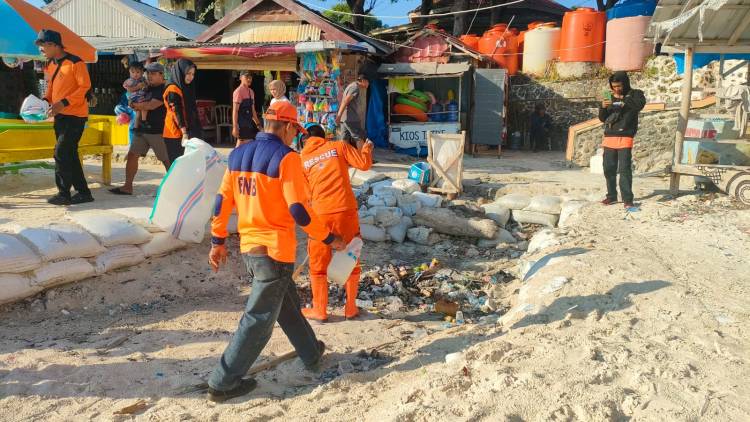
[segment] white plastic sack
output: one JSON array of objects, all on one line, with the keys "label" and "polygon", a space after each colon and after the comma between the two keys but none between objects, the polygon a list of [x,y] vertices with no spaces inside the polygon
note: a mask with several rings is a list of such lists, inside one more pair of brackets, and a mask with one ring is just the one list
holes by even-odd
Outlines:
[{"label": "white plastic sack", "polygon": [[413,180],[409,179],[399,179],[392,182],[392,187],[399,189],[406,194],[410,194],[421,190],[420,184]]},{"label": "white plastic sack", "polygon": [[150,221],[150,216],[152,209],[151,207],[129,207],[125,208],[117,208],[110,211],[124,216],[134,223],[143,227],[149,232],[154,233],[163,232],[163,229]]},{"label": "white plastic sack", "polygon": [[41,287],[48,288],[81,280],[96,275],[96,269],[85,259],[77,258],[48,263],[37,269],[32,274],[32,285]]},{"label": "white plastic sack", "polygon": [[372,215],[374,214],[376,224],[382,227],[387,227],[398,224],[403,216],[403,212],[399,208],[391,207],[376,207],[370,210]]},{"label": "white plastic sack", "polygon": [[385,205],[385,200],[379,196],[373,195],[367,199],[367,205],[370,207],[384,207]]},{"label": "white plastic sack", "polygon": [[368,185],[372,190],[373,194],[377,194],[382,188],[391,186],[393,182],[393,180],[385,178],[383,179],[378,180],[380,181],[370,181],[369,180]]},{"label": "white plastic sack", "polygon": [[528,211],[520,210],[513,210],[512,215],[513,219],[519,223],[530,224],[544,225],[550,227],[555,227],[558,221],[559,215],[553,214],[547,214]]},{"label": "white plastic sack", "polygon": [[29,271],[39,267],[41,264],[41,259],[28,247],[18,239],[11,235],[0,233],[0,273],[19,273]]},{"label": "white plastic sack", "polygon": [[403,195],[399,197],[397,202],[398,206],[402,211],[405,216],[414,216],[417,212],[422,207],[422,203],[415,197],[411,195]]},{"label": "white plastic sack", "polygon": [[185,143],[185,154],[175,161],[161,183],[157,195],[150,218],[152,222],[156,224],[176,238],[190,242],[199,243],[203,241],[207,223],[211,216],[217,192],[226,169],[226,160],[219,155],[214,148],[199,139],[193,138]]},{"label": "white plastic sack", "polygon": [[382,185],[373,188],[373,194],[382,197],[390,196],[397,197],[403,194],[402,190],[389,186]]},{"label": "white plastic sack", "polygon": [[511,213],[510,209],[503,206],[497,202],[486,204],[481,205],[485,212],[486,217],[490,218],[494,221],[501,227],[505,227],[510,218]]},{"label": "white plastic sack", "polygon": [[423,227],[419,227],[409,228],[407,231],[407,238],[411,241],[423,245],[432,245],[440,241],[440,236],[434,232],[432,228]]},{"label": "white plastic sack", "polygon": [[146,229],[133,223],[125,217],[114,213],[106,213],[99,211],[81,212],[69,214],[69,218],[89,232],[105,247],[109,247],[121,245],[134,245],[148,242],[152,236]]},{"label": "white plastic sack", "polygon": [[560,240],[558,238],[552,230],[546,229],[540,231],[533,236],[530,241],[527,249],[527,253],[532,254],[538,251],[546,249],[560,244]]},{"label": "white plastic sack", "polygon": [[16,274],[0,274],[0,304],[10,303],[30,296],[40,291],[40,288],[32,286],[31,281],[28,277]]},{"label": "white plastic sack", "polygon": [[364,216],[360,216],[359,219],[359,224],[361,225],[365,224],[374,225],[375,223],[375,221],[374,216],[368,215]]},{"label": "white plastic sack", "polygon": [[442,196],[435,194],[428,194],[418,191],[411,194],[420,201],[423,207],[436,208],[440,207],[442,203]]},{"label": "white plastic sack", "polygon": [[156,233],[150,242],[143,244],[139,246],[141,250],[146,258],[165,255],[175,250],[185,247],[187,244],[183,240],[176,239],[167,233]]},{"label": "white plastic sack", "polygon": [[387,232],[391,240],[398,243],[402,243],[405,239],[407,234],[407,230],[413,226],[411,218],[405,216],[401,218],[400,223],[387,228]]},{"label": "white plastic sack", "polygon": [[518,194],[507,194],[497,199],[495,202],[496,203],[501,206],[513,210],[522,210],[526,208],[530,203],[531,199],[528,195]]},{"label": "white plastic sack", "polygon": [[14,231],[18,236],[31,244],[44,261],[54,261],[63,259],[92,257],[104,252],[105,248],[90,234],[79,226],[73,224],[55,223],[47,226],[30,228],[18,226]]},{"label": "white plastic sack", "polygon": [[378,242],[382,242],[387,240],[386,229],[372,225],[366,224],[361,224],[360,227],[360,233],[362,238],[366,240]]},{"label": "white plastic sack", "polygon": [[571,220],[572,217],[580,214],[580,211],[586,203],[585,201],[568,201],[563,204],[561,210],[558,226],[563,227],[567,226]]},{"label": "white plastic sack", "polygon": [[529,205],[523,210],[542,213],[549,214],[560,214],[561,211],[562,201],[560,197],[543,195],[538,196],[531,198]]},{"label": "white plastic sack", "polygon": [[23,120],[28,123],[32,123],[47,120],[47,113],[49,109],[49,104],[45,101],[33,95],[29,95],[24,99],[19,113]]},{"label": "white plastic sack", "polygon": [[96,270],[98,274],[102,274],[106,272],[121,268],[140,264],[145,260],[145,256],[139,247],[130,245],[125,246],[118,246],[110,249],[96,258]]}]

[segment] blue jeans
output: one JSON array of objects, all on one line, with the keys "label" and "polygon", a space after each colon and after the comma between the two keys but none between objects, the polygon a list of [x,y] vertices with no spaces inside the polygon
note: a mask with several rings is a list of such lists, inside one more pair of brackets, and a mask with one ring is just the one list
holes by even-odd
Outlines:
[{"label": "blue jeans", "polygon": [[314,365],[320,358],[321,354],[315,334],[300,310],[300,301],[292,278],[293,264],[278,262],[266,255],[243,254],[242,256],[253,282],[244,313],[240,319],[238,328],[209,379],[208,384],[213,390],[226,391],[235,388],[251,367],[271,337],[274,324],[277,321],[297,352],[301,360],[307,365]]}]

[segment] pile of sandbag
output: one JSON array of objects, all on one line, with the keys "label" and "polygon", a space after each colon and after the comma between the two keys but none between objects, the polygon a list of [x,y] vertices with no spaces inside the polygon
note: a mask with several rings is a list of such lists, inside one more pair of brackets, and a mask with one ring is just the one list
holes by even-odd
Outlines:
[{"label": "pile of sandbag", "polygon": [[500,224],[505,224],[511,219],[516,222],[524,224],[535,224],[549,227],[564,226],[570,218],[577,214],[584,205],[585,201],[573,200],[564,200],[560,197],[545,195],[531,196],[523,194],[507,194],[498,198],[495,202],[483,205],[488,216]]},{"label": "pile of sandbag", "polygon": [[0,234],[0,304],[12,302],[31,296],[46,289],[100,275],[121,268],[140,264],[148,258],[167,254],[186,245],[184,241],[178,240],[151,223],[148,218],[151,211],[147,206],[111,210],[69,213],[67,220],[38,227],[28,227],[17,225],[6,226]]}]

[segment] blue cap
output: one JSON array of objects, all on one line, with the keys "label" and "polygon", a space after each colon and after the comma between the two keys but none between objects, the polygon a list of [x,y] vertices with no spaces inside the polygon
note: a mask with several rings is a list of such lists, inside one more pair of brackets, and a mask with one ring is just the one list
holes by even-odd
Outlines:
[{"label": "blue cap", "polygon": [[43,29],[39,31],[37,39],[35,42],[36,46],[44,43],[49,42],[59,45],[61,47],[63,47],[62,38],[60,33],[56,31],[47,29]]}]

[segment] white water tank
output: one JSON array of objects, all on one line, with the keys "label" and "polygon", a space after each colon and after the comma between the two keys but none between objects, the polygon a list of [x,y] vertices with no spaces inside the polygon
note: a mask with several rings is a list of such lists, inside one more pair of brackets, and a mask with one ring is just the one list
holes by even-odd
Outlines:
[{"label": "white water tank", "polygon": [[527,74],[542,76],[546,73],[549,62],[559,56],[559,51],[561,30],[559,27],[541,26],[530,30],[525,33],[524,38],[523,64],[522,71]]}]

